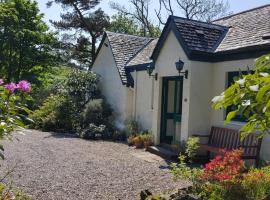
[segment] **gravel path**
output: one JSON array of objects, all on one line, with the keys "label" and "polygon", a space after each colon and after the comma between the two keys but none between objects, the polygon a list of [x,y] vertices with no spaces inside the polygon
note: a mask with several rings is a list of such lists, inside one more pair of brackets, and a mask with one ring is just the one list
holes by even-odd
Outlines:
[{"label": "gravel path", "polygon": [[33,196],[33,199],[44,200],[109,200],[121,199],[130,200],[137,199],[141,190],[148,189],[152,191],[162,191],[172,189],[176,187],[181,187],[184,183],[174,183],[165,161],[156,156],[142,150],[136,150],[126,145],[112,142],[98,141],[88,141],[66,135],[58,134],[46,133],[33,130],[25,131],[25,135],[17,135],[13,142],[4,142],[6,158],[0,172],[1,177],[8,170],[17,165],[9,179],[14,181],[14,184],[19,187],[25,192]]}]

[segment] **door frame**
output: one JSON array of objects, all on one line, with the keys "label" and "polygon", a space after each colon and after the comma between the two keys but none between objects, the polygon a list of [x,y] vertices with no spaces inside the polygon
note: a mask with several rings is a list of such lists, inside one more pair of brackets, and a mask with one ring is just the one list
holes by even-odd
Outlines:
[{"label": "door frame", "polygon": [[[180,81],[181,92],[180,96],[181,100],[182,101],[183,101],[183,76],[170,76],[168,77],[163,77],[162,80],[162,87],[161,106],[161,113],[160,120],[161,118],[160,129],[160,143],[168,143],[167,141],[168,139],[166,138],[167,124],[168,115],[172,115],[171,117],[178,122],[179,122],[182,120],[182,113],[181,114],[180,113],[181,116],[176,116],[176,102],[175,104],[177,97],[177,87],[173,88],[175,89],[174,96],[174,113],[170,114],[167,113],[166,110],[168,106],[168,82],[171,81]],[[182,106],[182,103],[181,101],[181,103],[180,105]],[[182,112],[182,111],[182,107],[181,107],[181,111]],[[175,82],[175,86],[177,85]],[[167,136],[168,138],[171,136]]]}]

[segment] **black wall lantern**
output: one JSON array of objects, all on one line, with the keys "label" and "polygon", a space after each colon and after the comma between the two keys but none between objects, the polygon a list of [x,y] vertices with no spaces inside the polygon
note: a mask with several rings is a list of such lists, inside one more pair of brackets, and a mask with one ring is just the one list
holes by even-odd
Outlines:
[{"label": "black wall lantern", "polygon": [[150,77],[154,77],[156,81],[157,79],[158,81],[158,73],[155,73],[153,76],[152,74],[154,70],[154,65],[153,64],[149,64],[151,65],[147,66],[147,73],[148,73]]},{"label": "black wall lantern", "polygon": [[175,63],[177,71],[179,72],[179,77],[181,74],[184,75],[185,79],[188,79],[188,70],[184,70],[186,71],[182,72],[184,66],[184,62],[183,61],[179,59],[179,61]]}]

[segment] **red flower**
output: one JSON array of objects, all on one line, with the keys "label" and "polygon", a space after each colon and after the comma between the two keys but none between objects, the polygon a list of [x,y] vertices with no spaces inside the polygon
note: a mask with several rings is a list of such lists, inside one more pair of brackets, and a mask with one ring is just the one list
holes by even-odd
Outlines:
[{"label": "red flower", "polygon": [[242,150],[233,150],[233,151],[226,152],[228,151],[223,151],[221,152],[225,155],[223,157],[219,155],[217,156],[207,164],[206,165],[204,169],[204,172],[201,178],[204,180],[211,181],[219,181],[219,182],[232,180],[233,179],[239,175],[243,167],[244,163],[242,159],[241,160],[241,156],[243,152]]}]

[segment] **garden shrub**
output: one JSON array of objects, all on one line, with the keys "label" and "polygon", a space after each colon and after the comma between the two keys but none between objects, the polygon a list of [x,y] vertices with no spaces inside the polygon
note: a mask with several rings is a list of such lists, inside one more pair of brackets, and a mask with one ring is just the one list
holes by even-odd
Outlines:
[{"label": "garden shrub", "polygon": [[241,185],[246,195],[246,199],[251,200],[256,200],[265,199],[270,197],[270,174],[268,170],[266,171],[263,169],[253,169],[248,172],[248,173],[244,175],[242,182],[241,180]]},{"label": "garden shrub", "polygon": [[270,167],[264,167],[260,169],[255,169],[253,168],[249,170],[245,169],[243,160],[241,158],[242,150],[234,150],[228,152],[224,151],[222,156],[217,156],[212,160],[203,168],[193,168],[187,165],[185,161],[186,160],[185,155],[179,155],[180,163],[172,165],[172,171],[174,175],[175,179],[184,179],[190,181],[193,185],[190,193],[200,196],[204,200],[234,200],[238,199],[245,200],[265,200],[270,198]]},{"label": "garden shrub", "polygon": [[67,93],[67,94],[72,100],[80,112],[81,111],[83,110],[85,106],[90,100],[100,98],[100,91],[98,90],[98,86],[99,78],[94,72],[90,71],[85,71],[77,69],[74,69],[69,75],[66,81],[65,85],[65,89]]},{"label": "garden shrub", "polygon": [[[25,127],[25,123],[26,121],[30,122],[31,120],[27,117],[30,112],[25,103],[29,97],[29,92],[31,91],[31,87],[30,83],[24,80],[20,81],[16,84],[17,83],[10,83],[6,84],[1,78],[0,81],[0,140],[12,139],[12,134],[16,129]],[[0,184],[0,200],[27,200],[31,199],[28,196],[24,195],[20,192],[14,190],[11,185],[8,185],[2,182],[3,178],[2,177]],[[0,145],[0,157],[4,160],[4,155],[3,153],[4,149],[2,145]]]},{"label": "garden shrub", "polygon": [[94,123],[96,125],[107,124],[109,121],[110,116],[111,118],[112,112],[112,111],[110,107],[104,100],[105,99],[94,99],[92,100],[91,100],[86,104],[84,109],[81,115],[83,126],[86,125],[86,126],[90,124],[90,123]]},{"label": "garden shrub", "polygon": [[0,183],[0,199],[3,200],[29,200],[33,199],[28,196],[24,194],[20,191],[19,190],[15,190],[12,186],[13,185],[7,185],[3,183]]},{"label": "garden shrub", "polygon": [[202,178],[203,179],[207,181],[221,181],[219,182],[225,181],[229,181],[238,178],[237,176],[239,176],[244,167],[244,162],[241,158],[241,155],[244,153],[240,150],[236,150],[228,152],[224,151],[224,156],[219,155],[214,158],[211,162],[205,165],[204,172]]},{"label": "garden shrub", "polygon": [[88,127],[81,132],[80,137],[86,139],[95,139],[97,135],[101,135],[99,136],[103,137],[106,131],[106,127],[105,125],[101,125],[97,126],[94,124],[92,123],[88,125]]},{"label": "garden shrub", "polygon": [[197,137],[189,137],[186,142],[184,146],[185,149],[185,153],[190,162],[192,162],[192,161],[195,157],[197,153],[197,151],[199,147],[199,138]]},{"label": "garden shrub", "polygon": [[85,135],[84,138],[87,138],[89,134],[93,132],[93,124],[97,127],[101,125],[105,125],[107,130],[112,131],[113,127],[110,122],[110,117],[112,113],[112,110],[101,96],[97,86],[98,82],[98,76],[94,73],[76,69],[71,71],[65,79],[61,79],[61,85],[55,90],[56,94],[50,95],[34,113],[32,116],[36,121],[35,128],[40,128],[46,131],[73,131],[82,132],[78,135]]},{"label": "garden shrub", "polygon": [[137,121],[132,119],[128,119],[126,122],[126,125],[127,133],[129,136],[132,135],[138,135],[139,131],[139,126]]},{"label": "garden shrub", "polygon": [[76,114],[74,106],[70,100],[66,97],[61,95],[53,95],[46,99],[42,106],[31,115],[31,118],[35,121],[36,127],[43,129],[41,130],[50,131],[59,131],[61,130],[70,131],[75,129],[76,119],[74,115]]},{"label": "garden shrub", "polygon": [[121,131],[115,130],[114,132],[113,130],[112,139],[115,141],[122,141],[122,142],[126,141],[127,137],[125,131]]}]

